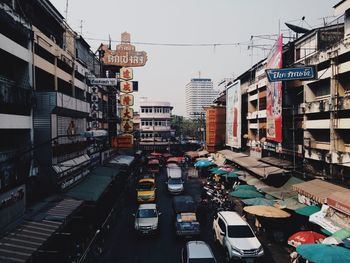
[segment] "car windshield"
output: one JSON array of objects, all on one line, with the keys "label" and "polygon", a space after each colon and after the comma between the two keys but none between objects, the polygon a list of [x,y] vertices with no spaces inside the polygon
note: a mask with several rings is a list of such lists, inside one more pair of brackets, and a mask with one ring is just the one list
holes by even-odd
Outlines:
[{"label": "car windshield", "polygon": [[255,237],[254,233],[252,231],[249,226],[243,225],[240,225],[236,226],[228,226],[228,236],[232,238],[248,238]]},{"label": "car windshield", "polygon": [[137,214],[137,218],[150,218],[157,217],[157,213],[155,209],[142,209],[138,210]]},{"label": "car windshield", "polygon": [[187,261],[190,263],[215,263],[215,260],[212,258],[191,258]]},{"label": "car windshield", "polygon": [[150,182],[142,182],[144,183],[139,183],[137,187],[138,190],[142,190],[145,191],[150,190],[154,190],[154,184]]},{"label": "car windshield", "polygon": [[169,179],[168,183],[171,184],[182,184],[182,179],[180,178],[172,178],[170,179]]}]

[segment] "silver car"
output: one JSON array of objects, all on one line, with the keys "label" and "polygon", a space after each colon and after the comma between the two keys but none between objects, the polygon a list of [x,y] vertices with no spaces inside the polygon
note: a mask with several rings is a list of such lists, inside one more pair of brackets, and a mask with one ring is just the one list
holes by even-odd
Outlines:
[{"label": "silver car", "polygon": [[182,250],[182,263],[215,263],[217,262],[209,245],[203,241],[190,241],[186,243],[186,247]]},{"label": "silver car", "polygon": [[183,182],[182,178],[169,178],[167,182],[168,191],[172,194],[180,194],[184,189],[184,180]]},{"label": "silver car", "polygon": [[142,234],[151,234],[157,232],[159,224],[159,216],[162,214],[156,209],[156,204],[151,203],[149,204],[143,204],[139,205],[139,207],[136,213],[135,215],[134,213],[135,219],[135,230],[141,233]]}]

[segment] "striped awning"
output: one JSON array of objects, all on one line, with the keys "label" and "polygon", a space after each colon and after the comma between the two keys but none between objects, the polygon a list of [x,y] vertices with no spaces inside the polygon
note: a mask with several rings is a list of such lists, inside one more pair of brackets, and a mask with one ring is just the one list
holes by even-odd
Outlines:
[{"label": "striped awning", "polygon": [[61,223],[47,220],[43,220],[41,221],[25,221],[14,230],[0,240],[0,262],[6,263],[19,262],[26,262],[32,256],[35,251],[39,249],[54,232],[60,227]]},{"label": "striped awning", "polygon": [[44,219],[36,220],[28,220],[23,222],[10,232],[0,239],[0,262],[4,263],[27,262],[32,256],[52,235],[52,234],[58,230],[69,215],[82,204],[82,201],[71,199],[64,199],[57,203],[50,209],[42,213]]}]

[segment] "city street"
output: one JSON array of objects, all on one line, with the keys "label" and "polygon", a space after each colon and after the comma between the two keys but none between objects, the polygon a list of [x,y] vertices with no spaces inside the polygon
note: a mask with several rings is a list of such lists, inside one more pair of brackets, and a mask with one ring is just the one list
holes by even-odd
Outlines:
[{"label": "city street", "polygon": [[[175,233],[173,212],[172,211],[172,197],[167,191],[165,182],[166,178],[166,171],[163,169],[157,179],[157,202],[159,209],[162,213],[160,217],[160,230],[157,236],[141,236],[136,233],[133,227],[134,223],[134,218],[132,214],[136,212],[137,206],[135,196],[135,192],[131,193],[126,202],[124,210],[120,214],[111,230],[110,234],[105,238],[105,242],[100,262],[107,263],[113,262],[124,263],[138,263],[159,262],[176,263],[181,262],[181,249],[184,247],[186,240],[176,237]],[[212,222],[208,220],[206,223],[201,222],[202,233],[199,239],[207,242],[211,247],[215,255],[218,262],[224,262],[224,252],[222,248],[213,243],[211,228]],[[185,185],[185,192],[193,196],[197,201],[200,196],[200,187],[198,179],[187,179]],[[266,249],[266,243],[262,243],[267,255],[259,262],[275,262],[271,256],[270,251]],[[282,263],[280,260],[278,263]]]}]

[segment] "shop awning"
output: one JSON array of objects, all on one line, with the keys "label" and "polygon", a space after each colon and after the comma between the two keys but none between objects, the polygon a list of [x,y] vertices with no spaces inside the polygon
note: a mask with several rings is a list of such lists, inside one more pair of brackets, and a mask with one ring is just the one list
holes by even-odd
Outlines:
[{"label": "shop awning", "polygon": [[341,211],[341,212],[350,216],[350,190],[344,190],[346,191],[336,192],[332,193],[327,199],[326,201],[329,206],[337,210]]},{"label": "shop awning", "polygon": [[292,177],[288,179],[288,181],[281,187],[273,187],[271,186],[260,188],[261,191],[270,195],[276,198],[281,199],[286,199],[290,198],[297,197],[297,192],[295,191],[293,191],[293,185],[302,183],[304,181],[295,177]]},{"label": "shop awning", "polygon": [[88,174],[84,180],[76,186],[67,191],[65,195],[74,198],[81,200],[88,201],[96,202],[100,197],[119,172],[117,169],[109,167],[98,167]]},{"label": "shop awning", "polygon": [[258,159],[262,162],[275,166],[285,169],[289,169],[293,168],[293,163],[290,161],[273,157],[265,157]]},{"label": "shop awning", "polygon": [[248,157],[248,155],[241,153],[234,152],[229,150],[221,150],[216,153],[218,153],[222,155],[228,160],[233,161],[231,162],[235,162],[236,159],[242,157]]},{"label": "shop awning", "polygon": [[298,193],[307,197],[321,204],[325,203],[328,196],[329,197],[330,197],[332,193],[346,191],[347,189],[334,184],[329,183],[318,179],[315,179],[310,181],[298,184],[293,185],[292,189],[298,192]]},{"label": "shop awning", "polygon": [[32,255],[60,228],[64,220],[74,212],[82,203],[81,201],[70,199],[64,199],[57,203],[52,207],[46,211],[41,211],[37,220],[33,218],[22,223],[13,230],[0,239],[0,262],[8,263],[17,262],[27,262]]},{"label": "shop awning", "polygon": [[127,165],[130,166],[130,165],[134,160],[135,158],[133,156],[125,155],[119,155],[115,157],[108,162],[111,164]]}]

